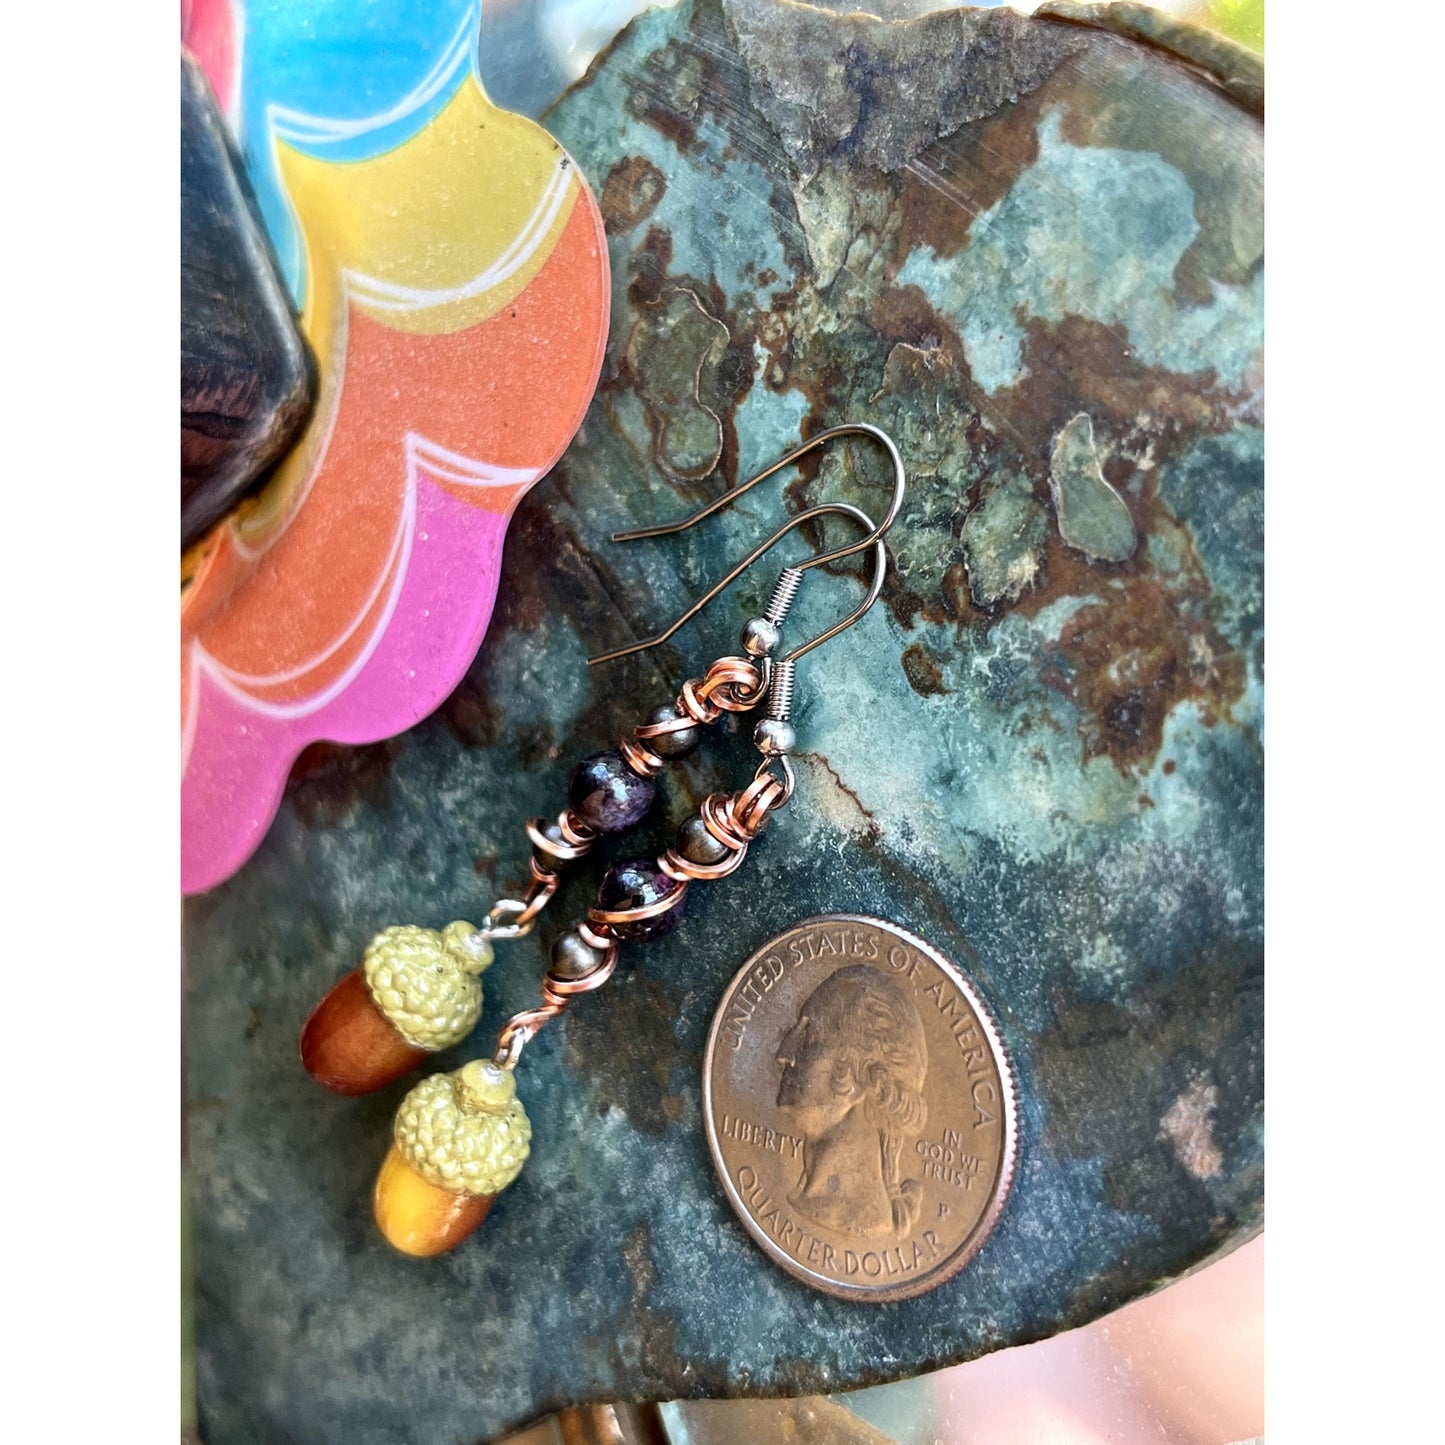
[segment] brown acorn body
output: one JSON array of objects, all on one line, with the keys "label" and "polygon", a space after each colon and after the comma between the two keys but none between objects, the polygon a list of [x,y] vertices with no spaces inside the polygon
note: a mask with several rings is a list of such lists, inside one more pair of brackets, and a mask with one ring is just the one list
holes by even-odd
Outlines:
[{"label": "brown acorn body", "polygon": [[443,1253],[461,1242],[484,1221],[496,1196],[470,1194],[439,1187],[419,1175],[393,1143],[388,1152],[375,1184],[373,1203],[375,1219],[385,1239],[396,1249],[411,1256],[428,1257]]},{"label": "brown acorn body", "polygon": [[426,1058],[428,1051],[411,1045],[378,1008],[368,988],[361,967],[345,975],[322,999],[304,1026],[300,1041],[301,1060],[309,1075],[337,1094],[352,1096],[373,1092],[396,1080]]},{"label": "brown acorn body", "polygon": [[393,1128],[393,1140],[378,1175],[373,1198],[375,1219],[386,1240],[404,1253],[422,1256],[436,1255],[460,1243],[485,1219],[497,1194],[516,1178],[530,1152],[531,1127],[511,1074],[492,1061],[474,1060],[453,1073],[433,1075],[413,1087],[399,1107]]}]

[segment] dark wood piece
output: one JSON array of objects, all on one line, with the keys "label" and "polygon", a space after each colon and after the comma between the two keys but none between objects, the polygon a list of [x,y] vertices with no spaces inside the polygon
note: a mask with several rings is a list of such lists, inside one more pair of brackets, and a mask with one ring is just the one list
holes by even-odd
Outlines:
[{"label": "dark wood piece", "polygon": [[216,100],[197,64],[183,50],[181,64],[181,548],[190,547],[259,483],[296,438],[310,413],[315,391],[315,372],[238,159],[232,151]]}]

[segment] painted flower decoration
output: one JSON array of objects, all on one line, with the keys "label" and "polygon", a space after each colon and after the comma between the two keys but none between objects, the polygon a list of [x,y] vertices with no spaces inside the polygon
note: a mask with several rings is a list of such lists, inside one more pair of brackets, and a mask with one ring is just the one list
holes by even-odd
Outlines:
[{"label": "painted flower decoration", "polygon": [[[244,7],[193,3],[184,20],[241,140],[253,185],[319,367],[318,407],[306,432],[251,509],[216,530],[203,546],[182,598],[183,890],[196,893],[228,877],[255,849],[276,811],[291,762],[310,741],[369,742],[402,732],[440,704],[473,659],[491,618],[506,524],[524,492],[551,468],[579,426],[595,387],[607,334],[609,273],[599,209],[571,160],[539,125],[491,105],[476,74],[479,3],[375,4],[360,0],[322,9],[274,0]],[[239,59],[229,37],[245,35]]]}]

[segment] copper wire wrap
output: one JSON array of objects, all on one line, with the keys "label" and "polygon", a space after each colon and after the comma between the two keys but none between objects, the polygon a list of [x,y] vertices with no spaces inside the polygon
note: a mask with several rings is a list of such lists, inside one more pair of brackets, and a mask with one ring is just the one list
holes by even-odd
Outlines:
[{"label": "copper wire wrap", "polygon": [[573,815],[569,808],[558,816],[557,826],[562,839],[556,841],[546,836],[542,819],[529,819],[524,828],[535,850],[545,855],[545,860],[534,853],[529,862],[530,881],[524,898],[500,898],[489,911],[486,924],[477,931],[477,936],[489,940],[509,940],[523,937],[530,933],[534,921],[555,895],[560,882],[560,864],[582,857],[591,847],[598,835]]},{"label": "copper wire wrap", "polygon": [[606,950],[597,968],[583,978],[562,980],[549,973],[543,979],[541,990],[543,1001],[540,1007],[515,1014],[501,1029],[493,1062],[509,1070],[514,1068],[526,1043],[545,1025],[564,1011],[570,998],[590,992],[601,986],[610,978],[617,964],[618,955],[615,941],[605,940]]},{"label": "copper wire wrap", "polygon": [[[631,770],[643,777],[650,778],[655,777],[665,769],[667,761],[635,738],[623,738],[618,745],[618,749]],[[683,719],[688,726],[693,725],[690,719]]]},{"label": "copper wire wrap", "polygon": [[630,768],[643,777],[654,778],[666,768],[667,760],[646,745],[648,740],[717,721],[725,711],[740,712],[754,709],[766,694],[770,678],[770,663],[765,661],[761,667],[751,659],[730,656],[716,660],[701,679],[688,679],[675,703],[679,717],[662,723],[639,725],[633,729],[632,736],[621,741],[617,747]]},{"label": "copper wire wrap", "polygon": [[640,905],[631,909],[606,910],[596,906],[588,910],[587,921],[594,929],[600,927],[608,928],[647,920],[667,912],[680,903],[686,892],[687,880],[681,879],[679,887],[651,903]]},{"label": "copper wire wrap", "polygon": [[561,881],[557,874],[540,869],[534,858],[530,866],[532,880],[523,899],[504,898],[497,901],[488,912],[486,925],[477,931],[478,936],[490,940],[513,939],[526,936],[531,930],[532,924],[554,895]]},{"label": "copper wire wrap", "polygon": [[758,836],[772,811],[786,803],[792,792],[790,770],[782,780],[772,775],[765,762],[751,783],[737,795],[713,794],[704,800],[700,813],[708,833],[732,851],[729,856],[713,864],[701,864],[687,859],[671,848],[659,861],[660,871],[679,881],[709,881],[728,876],[741,865],[750,843]]},{"label": "copper wire wrap", "polygon": [[699,724],[709,724],[717,721],[724,711],[745,712],[756,706],[765,694],[770,674],[770,665],[765,659],[762,666],[752,659],[730,656],[716,660],[702,679],[690,679],[684,683],[676,702],[677,709]]},{"label": "copper wire wrap", "polygon": [[561,836],[560,840],[549,838],[545,832],[546,823],[540,818],[529,819],[524,826],[528,837],[534,847],[559,862],[569,862],[583,857],[591,848],[599,835],[574,815],[569,808],[558,815],[556,825]]},{"label": "copper wire wrap", "polygon": [[[562,1013],[570,999],[600,987],[614,972],[619,951],[611,929],[659,916],[680,904],[691,881],[723,878],[740,866],[749,845],[762,829],[771,810],[786,802],[792,791],[792,774],[783,758],[786,781],[773,776],[766,760],[751,783],[736,795],[712,794],[701,807],[708,830],[730,849],[730,856],[713,865],[694,864],[671,849],[657,862],[660,870],[681,885],[659,900],[627,910],[590,909],[577,931],[587,944],[603,953],[598,967],[581,979],[563,980],[546,973],[541,986],[542,1005],[515,1015],[500,1029],[494,1063],[513,1070],[527,1042],[550,1021]],[[618,747],[630,768],[644,776],[655,776],[667,763],[645,745],[646,739],[716,721],[725,712],[745,712],[757,706],[766,695],[771,675],[770,663],[742,657],[726,657],[716,660],[701,679],[687,680],[676,703],[679,717],[666,723],[641,725]],[[564,844],[547,838],[539,818],[526,823],[528,836],[539,851],[560,862],[583,856],[597,836],[573,817],[568,810],[557,819]],[[506,899],[496,907],[522,910],[512,924],[523,932],[556,890],[559,876],[535,856],[531,864],[533,883],[525,904]]]}]

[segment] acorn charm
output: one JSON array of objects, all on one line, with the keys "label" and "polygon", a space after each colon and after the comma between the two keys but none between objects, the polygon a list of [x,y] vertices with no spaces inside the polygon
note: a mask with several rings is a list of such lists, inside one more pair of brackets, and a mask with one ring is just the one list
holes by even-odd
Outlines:
[{"label": "acorn charm", "polygon": [[513,1074],[491,1061],[476,1060],[449,1074],[437,1074],[418,1083],[403,1100],[394,1123],[393,1141],[379,1173],[374,1192],[374,1215],[383,1235],[396,1249],[414,1256],[438,1255],[462,1241],[484,1220],[496,1195],[517,1177],[530,1151],[531,1126],[524,1108],[516,1096]]},{"label": "acorn charm", "polygon": [[457,1043],[470,1032],[481,1012],[483,994],[479,976],[493,961],[493,948],[470,923],[458,921],[440,932],[413,926],[393,926],[374,936],[359,967],[344,977],[320,1002],[302,1030],[300,1049],[303,1064],[312,1077],[337,1094],[366,1094],[391,1083],[433,1053]]}]

